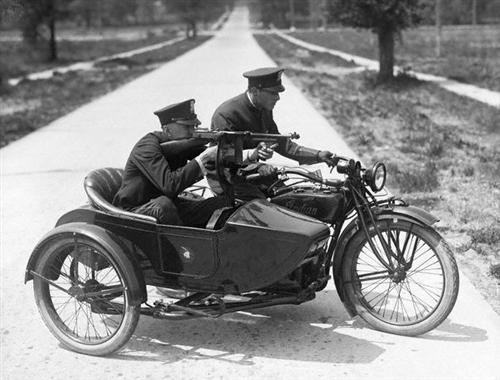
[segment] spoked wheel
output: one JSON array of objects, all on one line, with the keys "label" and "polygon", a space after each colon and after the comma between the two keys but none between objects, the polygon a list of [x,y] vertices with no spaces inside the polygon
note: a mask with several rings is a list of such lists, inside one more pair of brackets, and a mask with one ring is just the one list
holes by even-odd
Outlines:
[{"label": "spoked wheel", "polygon": [[[346,256],[343,261],[342,270],[346,294],[360,316],[373,327],[379,330],[396,334],[413,336],[425,333],[435,328],[449,315],[456,301],[459,285],[459,277],[457,265],[449,246],[437,232],[430,228],[425,228],[409,222],[391,219],[379,221],[377,225],[385,243],[376,235],[374,229],[369,230],[375,247],[380,254],[380,259],[376,256],[364,233],[360,232],[355,236],[347,248]],[[391,253],[388,258],[384,252],[383,243]]]},{"label": "spoked wheel", "polygon": [[125,280],[124,269],[119,266],[110,253],[93,240],[82,236],[77,239],[73,237],[62,238],[49,243],[40,256],[35,267],[34,286],[35,299],[44,323],[58,340],[71,350],[90,355],[107,355],[121,348],[129,339],[136,327],[140,313],[140,305],[134,306],[129,305],[130,295]]}]

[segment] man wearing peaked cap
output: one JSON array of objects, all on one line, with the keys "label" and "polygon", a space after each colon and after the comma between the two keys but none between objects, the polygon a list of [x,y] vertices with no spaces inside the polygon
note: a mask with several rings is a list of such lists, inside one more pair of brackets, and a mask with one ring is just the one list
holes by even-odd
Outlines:
[{"label": "man wearing peaked cap", "polygon": [[133,148],[126,163],[121,186],[113,201],[114,205],[126,210],[155,217],[159,223],[164,224],[186,225],[197,227],[204,227],[215,210],[225,206],[225,200],[221,197],[213,197],[198,201],[183,198],[178,196],[181,192],[201,179],[207,171],[205,167],[209,161],[215,160],[216,147],[211,147],[207,149],[201,145],[183,145],[182,151],[176,150],[175,155],[169,154],[168,145],[162,147],[162,143],[178,140],[185,140],[191,138],[195,126],[200,124],[194,109],[195,100],[192,99],[170,105],[154,112],[159,118],[162,130],[149,133],[140,139]]},{"label": "man wearing peaked cap", "polygon": [[[211,130],[247,131],[257,133],[280,134],[273,117],[273,110],[276,104],[280,99],[280,93],[284,92],[285,88],[282,83],[282,77],[284,69],[277,67],[264,67],[242,73],[248,82],[247,90],[243,93],[236,96],[222,103],[215,111],[212,117]],[[328,151],[322,151],[305,147],[292,142],[285,147],[278,147],[277,152],[285,157],[293,159],[302,164],[310,164],[320,162],[331,162],[333,154]],[[247,183],[235,187],[235,195],[241,199],[261,198],[266,197],[261,191]],[[272,156],[272,148],[260,149],[259,159],[264,160]],[[257,144],[261,145],[264,143],[254,143],[248,142],[244,149],[254,148]]]},{"label": "man wearing peaked cap", "polygon": [[284,71],[283,69],[279,68],[269,67],[271,68],[262,68],[250,71],[243,73],[243,76],[248,79],[248,87],[250,88],[254,87],[260,89],[265,89],[272,92],[281,92],[286,91],[281,81],[281,77]]},{"label": "man wearing peaked cap", "polygon": [[195,99],[191,99],[186,101],[170,105],[163,108],[153,113],[158,116],[158,117],[162,126],[166,125],[170,123],[177,122],[183,125],[192,125],[196,126],[202,124],[198,119],[194,109]]}]

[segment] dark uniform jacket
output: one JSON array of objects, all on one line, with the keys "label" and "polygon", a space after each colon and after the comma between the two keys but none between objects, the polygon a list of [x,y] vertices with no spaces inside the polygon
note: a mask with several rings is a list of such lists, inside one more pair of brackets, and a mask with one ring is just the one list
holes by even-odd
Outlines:
[{"label": "dark uniform jacket", "polygon": [[[249,100],[247,94],[243,93],[222,103],[215,111],[212,119],[211,130],[218,130],[241,131],[247,131],[255,133],[260,133],[279,134],[277,126],[274,121],[272,111],[264,110],[260,110],[253,106]],[[248,149],[255,148],[259,144],[250,142],[243,148]]]},{"label": "dark uniform jacket", "polygon": [[[211,130],[248,131],[254,133],[280,134],[274,120],[272,111],[261,109],[254,107],[248,98],[247,93],[243,93],[232,98],[221,104],[215,111],[212,117],[211,126]],[[300,163],[312,163],[317,162],[317,156],[318,150],[307,148],[292,142],[286,147],[281,147],[275,151],[284,156],[296,160]],[[243,149],[251,149],[256,147],[259,142],[247,142]]]},{"label": "dark uniform jacket", "polygon": [[154,198],[164,195],[173,199],[185,189],[200,180],[203,176],[200,166],[194,159],[201,151],[198,146],[184,151],[180,154],[176,153],[175,157],[170,157],[160,144],[169,141],[165,133],[159,131],[150,133],[141,138],[133,148],[125,166],[122,184],[113,201],[115,206],[128,210],[142,205]]}]

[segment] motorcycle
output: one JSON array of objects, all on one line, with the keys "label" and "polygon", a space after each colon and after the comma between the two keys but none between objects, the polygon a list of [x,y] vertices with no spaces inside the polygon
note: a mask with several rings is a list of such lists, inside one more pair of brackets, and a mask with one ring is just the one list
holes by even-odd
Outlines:
[{"label": "motorcycle", "polygon": [[[114,168],[95,169],[85,177],[84,187],[90,203],[61,215],[54,228],[44,236],[33,250],[26,269],[25,282],[33,281],[35,300],[42,319],[52,334],[67,348],[87,355],[108,355],[122,348],[130,340],[141,314],[165,320],[201,317],[215,318],[228,313],[278,305],[297,305],[314,299],[317,292],[324,289],[332,276],[339,296],[351,316],[358,315],[375,329],[389,333],[411,336],[423,334],[435,328],[446,319],[455,304],[459,286],[458,268],[449,245],[432,226],[437,220],[433,215],[392,196],[378,197],[385,185],[386,169],[382,162],[363,169],[359,161],[337,155],[331,164],[344,178],[328,179],[303,168],[282,168],[276,174],[276,180],[267,189],[268,198],[239,203],[231,190],[234,182],[255,179],[259,174],[241,175],[242,149],[245,140],[260,141],[264,136],[245,132],[220,132],[215,136],[219,144],[215,168],[228,200],[227,207],[215,211],[205,228],[159,224],[154,218],[118,209],[110,203],[121,184],[122,170]],[[184,291],[181,299],[159,300],[149,304],[147,286]],[[202,197],[203,187],[193,187],[180,196]],[[293,136],[266,135],[267,139],[285,143]]]}]

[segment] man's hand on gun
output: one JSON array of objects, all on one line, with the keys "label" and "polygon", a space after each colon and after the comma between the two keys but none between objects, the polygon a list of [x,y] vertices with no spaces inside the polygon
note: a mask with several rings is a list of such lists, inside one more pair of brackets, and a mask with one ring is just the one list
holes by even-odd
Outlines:
[{"label": "man's hand on gun", "polygon": [[206,175],[208,171],[209,172],[213,172],[215,169],[215,163],[217,152],[217,146],[211,146],[207,148],[200,154],[195,158],[198,163],[200,166],[204,175]]},{"label": "man's hand on gun", "polygon": [[274,150],[274,149],[278,147],[277,143],[270,145],[268,145],[264,142],[260,142],[256,148],[249,154],[248,159],[251,161],[255,161],[260,160],[265,161],[273,156]]}]

